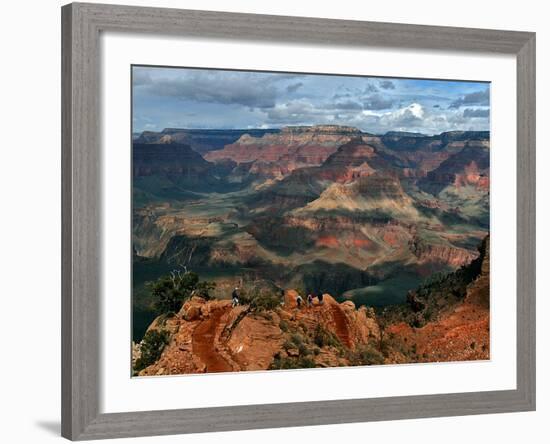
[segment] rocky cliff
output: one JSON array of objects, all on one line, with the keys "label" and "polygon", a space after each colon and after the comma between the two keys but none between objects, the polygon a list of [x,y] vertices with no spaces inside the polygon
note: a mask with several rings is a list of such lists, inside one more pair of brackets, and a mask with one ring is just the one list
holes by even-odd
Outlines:
[{"label": "rocky cliff", "polygon": [[254,137],[260,137],[268,133],[277,133],[279,129],[192,129],[166,128],[159,132],[145,131],[134,136],[134,140],[139,143],[149,144],[152,143],[161,143],[166,144],[173,143],[186,144],[198,153],[203,154],[209,151],[223,149],[224,146],[236,142],[243,134],[248,134]]},{"label": "rocky cliff", "polygon": [[[160,333],[165,344],[155,362],[136,372],[140,376],[198,373],[228,372],[317,367],[327,367],[490,359],[489,276],[489,241],[488,236],[479,248],[479,257],[457,271],[440,277],[409,293],[406,303],[383,310],[377,314],[372,308],[361,306],[358,310],[351,300],[339,303],[329,294],[323,294],[323,305],[315,298],[312,307],[303,302],[301,308],[297,303],[298,292],[289,289],[268,308],[260,309],[256,306],[247,304],[233,307],[229,300],[207,300],[195,296],[185,302],[179,311],[171,316],[161,316],[154,320],[147,331]],[[134,365],[141,358],[143,344],[134,344],[132,349]]]},{"label": "rocky cliff", "polygon": [[[309,127],[288,127],[277,131],[249,130],[166,130],[159,133],[142,133],[134,144],[133,219],[133,247],[141,260],[142,281],[134,284],[134,293],[142,296],[144,310],[150,306],[150,296],[144,287],[144,280],[153,280],[176,267],[185,267],[209,276],[219,287],[251,277],[271,282],[281,288],[298,288],[329,293],[339,300],[348,297],[358,304],[384,305],[403,302],[408,291],[433,273],[453,271],[475,258],[477,244],[489,231],[489,134],[481,132],[451,132],[433,136],[395,132],[380,136],[365,133],[351,127],[321,125]],[[201,149],[208,161],[197,152],[198,140],[210,145]],[[142,332],[154,315],[151,311]]]},{"label": "rocky cliff", "polygon": [[[329,125],[321,125],[310,127],[285,127],[278,133],[266,134],[259,138],[248,134],[243,135],[235,142],[226,146],[221,150],[211,151],[205,155],[205,160],[212,161],[230,160],[238,163],[250,163],[253,169],[261,169],[264,173],[269,171],[274,175],[282,176],[298,168],[320,165],[339,147],[362,133],[355,128]],[[271,164],[271,171],[266,167]]]},{"label": "rocky cliff", "polygon": [[477,360],[490,358],[490,290],[489,286],[490,258],[490,241],[487,235],[479,249],[479,256],[467,265],[448,275],[437,277],[431,282],[408,294],[406,305],[385,310],[383,317],[387,326],[384,333],[386,339],[396,347],[414,353],[416,361],[420,362]]},{"label": "rocky cliff", "polygon": [[[231,308],[231,301],[209,301],[196,297],[187,301],[176,315],[167,319],[157,318],[149,329],[167,331],[170,336],[159,360],[139,372],[140,376],[191,373],[262,370],[281,368],[328,367],[370,363],[361,355],[370,350],[372,363],[381,363],[379,354],[376,350],[376,345],[380,338],[380,331],[372,311],[363,307],[357,310],[352,302],[337,303],[329,294],[325,295],[321,306],[316,298],[313,307],[297,307],[295,291],[291,290],[284,295],[284,305],[269,311],[255,311],[246,305]],[[139,345],[134,350],[134,362],[139,356]]]}]

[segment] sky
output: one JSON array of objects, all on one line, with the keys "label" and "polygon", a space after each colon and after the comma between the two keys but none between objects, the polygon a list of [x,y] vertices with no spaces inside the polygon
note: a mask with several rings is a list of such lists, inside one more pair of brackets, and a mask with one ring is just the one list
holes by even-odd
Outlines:
[{"label": "sky", "polygon": [[212,128],[219,129],[276,128],[295,125],[335,124],[352,126],[373,134],[382,134],[388,131],[418,132],[430,135],[452,130],[489,130],[489,83],[477,82],[305,74],[133,66],[133,132],[160,131],[165,128]]}]

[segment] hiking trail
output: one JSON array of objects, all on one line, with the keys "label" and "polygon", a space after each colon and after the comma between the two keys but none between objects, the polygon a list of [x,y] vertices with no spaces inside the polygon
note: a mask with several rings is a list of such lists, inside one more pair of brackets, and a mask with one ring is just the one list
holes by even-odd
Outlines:
[{"label": "hiking trail", "polygon": [[347,323],[346,317],[343,312],[339,305],[335,304],[331,304],[330,307],[332,314],[333,319],[335,323],[335,330],[338,337],[344,346],[348,347],[348,348],[352,346],[352,342],[350,337],[349,330]]},{"label": "hiking trail", "polygon": [[216,349],[215,343],[216,335],[220,321],[226,310],[219,309],[211,313],[210,317],[200,322],[193,332],[192,341],[193,351],[206,366],[206,372],[227,372],[234,371],[232,367],[227,361]]}]

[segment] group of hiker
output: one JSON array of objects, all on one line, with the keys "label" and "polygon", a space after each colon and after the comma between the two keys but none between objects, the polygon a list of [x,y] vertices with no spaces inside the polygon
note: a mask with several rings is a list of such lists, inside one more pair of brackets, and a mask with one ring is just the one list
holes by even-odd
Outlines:
[{"label": "group of hiker", "polygon": [[[307,300],[307,307],[313,307],[314,299],[317,298],[319,305],[323,305],[323,296],[322,292],[317,295],[313,293],[308,293]],[[240,304],[239,299],[239,288],[236,286],[232,292],[232,308],[236,307]],[[299,310],[301,308],[304,301],[301,295],[298,293],[296,300],[296,306]],[[281,306],[284,306],[285,302],[285,290],[281,288],[280,298],[281,296]]]},{"label": "group of hiker", "polygon": [[[317,298],[318,300],[319,305],[323,305],[323,294],[321,293],[317,294],[319,295],[312,294],[314,293],[309,293],[306,300],[307,300],[307,307],[311,307],[313,306],[314,298]],[[296,304],[297,308],[301,308],[303,303],[303,299],[301,295],[299,293],[296,298]]]}]

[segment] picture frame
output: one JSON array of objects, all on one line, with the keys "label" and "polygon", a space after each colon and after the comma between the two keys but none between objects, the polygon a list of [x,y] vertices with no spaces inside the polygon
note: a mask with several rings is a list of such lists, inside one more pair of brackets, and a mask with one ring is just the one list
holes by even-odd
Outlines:
[{"label": "picture frame", "polygon": [[[535,33],[522,32],[263,15],[78,3],[73,3],[62,7],[62,436],[77,440],[315,425],[535,410],[535,130]],[[513,55],[517,61],[517,386],[512,390],[254,405],[115,413],[100,413],[99,377],[100,343],[100,255],[101,251],[100,198],[102,164],[100,156],[100,34],[105,31],[238,39],[262,42],[309,43],[334,46],[397,48]]]}]

